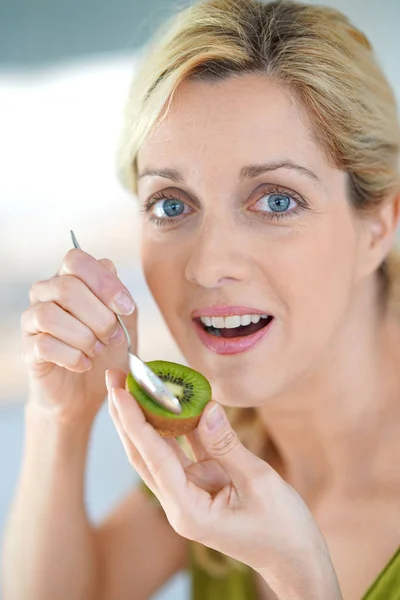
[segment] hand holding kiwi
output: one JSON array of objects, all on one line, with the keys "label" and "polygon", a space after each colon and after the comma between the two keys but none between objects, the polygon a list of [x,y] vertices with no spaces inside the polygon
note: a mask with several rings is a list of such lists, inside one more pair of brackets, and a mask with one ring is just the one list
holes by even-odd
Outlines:
[{"label": "hand holding kiwi", "polygon": [[[190,427],[197,425],[196,435],[186,429],[187,440],[193,452],[193,459],[188,457],[176,440],[166,436],[177,435],[179,425],[186,420],[171,414],[163,415],[163,410],[150,405],[130,378],[125,373],[112,370],[107,372],[107,384],[109,392],[109,409],[131,464],[160,502],[172,527],[181,536],[201,543],[249,566],[262,576],[278,597],[286,597],[289,588],[295,597],[339,600],[341,595],[325,541],[304,501],[266,462],[253,454],[242,445],[232,428],[222,407],[214,401],[208,401],[209,388],[206,384],[202,392],[203,376],[180,365],[156,361],[149,364],[160,376],[170,380],[170,385],[179,385],[173,390],[184,399],[188,387],[195,382],[189,411]],[[151,418],[162,435],[149,423]],[[132,401],[132,391],[138,401]]]},{"label": "hand holding kiwi", "polygon": [[211,387],[208,381],[201,373],[181,364],[159,360],[148,362],[148,366],[162,379],[173,394],[182,404],[182,413],[178,415],[172,413],[160,406],[141,388],[132,375],[128,374],[126,381],[126,388],[136,399],[147,419],[162,436],[169,437],[177,437],[188,433],[197,427],[202,411],[211,398]]}]

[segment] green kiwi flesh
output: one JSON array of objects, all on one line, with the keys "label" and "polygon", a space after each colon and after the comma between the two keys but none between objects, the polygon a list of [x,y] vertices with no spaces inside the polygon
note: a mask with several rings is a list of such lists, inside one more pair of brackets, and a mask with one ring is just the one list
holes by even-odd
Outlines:
[{"label": "green kiwi flesh", "polygon": [[211,398],[211,387],[207,379],[200,373],[189,367],[176,363],[159,360],[147,362],[148,366],[163,380],[170,390],[181,402],[182,410],[180,416],[173,413],[160,406],[141,388],[130,372],[126,380],[126,389],[132,394],[139,404],[147,419],[161,435],[168,437],[175,437],[183,435],[195,429],[199,422],[202,411]]}]

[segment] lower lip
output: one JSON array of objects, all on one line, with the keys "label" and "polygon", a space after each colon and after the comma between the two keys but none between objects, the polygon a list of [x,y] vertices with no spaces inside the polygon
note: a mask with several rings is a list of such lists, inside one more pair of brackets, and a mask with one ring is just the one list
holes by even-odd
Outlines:
[{"label": "lower lip", "polygon": [[193,321],[197,335],[206,347],[217,354],[226,355],[238,354],[246,351],[255,346],[269,331],[271,326],[275,319],[273,318],[268,324],[258,331],[253,334],[246,336],[234,338],[226,338],[214,336],[206,332],[198,321]]}]

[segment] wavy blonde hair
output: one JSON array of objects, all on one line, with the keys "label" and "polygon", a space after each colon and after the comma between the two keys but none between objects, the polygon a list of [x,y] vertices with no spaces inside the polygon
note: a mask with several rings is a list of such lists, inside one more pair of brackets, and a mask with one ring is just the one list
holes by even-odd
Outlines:
[{"label": "wavy blonde hair", "polygon": [[[125,187],[137,195],[137,154],[142,144],[153,128],[165,118],[177,87],[183,80],[212,82],[247,73],[259,73],[272,78],[296,97],[308,117],[309,124],[331,163],[348,173],[349,200],[356,211],[367,212],[400,192],[399,156],[400,148],[400,132],[394,95],[374,56],[370,42],[343,14],[331,8],[283,1],[266,3],[254,0],[212,0],[199,2],[181,10],[161,26],[143,52],[129,94],[117,160],[119,178]],[[384,304],[400,314],[400,253],[393,248],[378,270],[383,292]],[[260,455],[265,445],[265,432],[252,409],[230,410],[231,421],[245,445]],[[221,562],[212,560],[204,548],[198,551],[202,564],[210,571],[221,572]]]}]

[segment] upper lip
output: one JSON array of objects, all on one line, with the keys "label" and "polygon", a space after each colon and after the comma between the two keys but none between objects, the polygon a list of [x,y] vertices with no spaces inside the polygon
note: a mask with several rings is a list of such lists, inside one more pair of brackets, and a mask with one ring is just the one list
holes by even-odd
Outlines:
[{"label": "upper lip", "polygon": [[215,305],[206,307],[193,311],[192,316],[193,319],[199,318],[204,316],[209,317],[215,316],[216,317],[220,316],[226,317],[236,315],[243,315],[266,314],[272,316],[268,311],[246,306],[220,305]]}]

